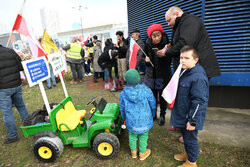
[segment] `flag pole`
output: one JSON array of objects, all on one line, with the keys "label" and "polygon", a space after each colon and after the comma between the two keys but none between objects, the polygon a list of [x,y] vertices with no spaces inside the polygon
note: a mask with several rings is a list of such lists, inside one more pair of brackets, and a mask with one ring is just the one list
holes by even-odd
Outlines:
[{"label": "flag pole", "polygon": [[[141,45],[137,44],[137,43],[134,39],[135,42],[139,47],[145,56],[149,58],[150,59],[147,55],[140,46]],[[151,63],[151,59],[150,62],[150,63],[154,69],[154,66],[152,62]]]},{"label": "flag pole", "polygon": [[13,31],[12,31],[9,37],[6,47],[8,47],[10,42],[10,40],[13,34]]},{"label": "flag pole", "polygon": [[[6,47],[8,47],[13,34],[13,30],[12,30],[9,38],[7,43]],[[19,13],[22,13],[23,8],[26,1],[27,0],[24,0],[20,9]],[[15,24],[15,23],[14,22],[14,24]]]}]

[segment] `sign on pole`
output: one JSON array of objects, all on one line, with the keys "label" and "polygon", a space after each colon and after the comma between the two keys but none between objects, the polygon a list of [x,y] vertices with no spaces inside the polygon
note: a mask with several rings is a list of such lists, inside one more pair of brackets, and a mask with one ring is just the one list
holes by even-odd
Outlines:
[{"label": "sign on pole", "polygon": [[48,112],[49,114],[51,110],[49,104],[44,88],[42,81],[47,80],[49,77],[50,79],[50,72],[49,68],[48,63],[44,56],[38,58],[25,61],[22,62],[23,68],[26,75],[26,77],[30,87],[35,86],[33,85],[39,84],[39,88],[40,88],[45,105]]},{"label": "sign on pole", "polygon": [[44,56],[43,56],[36,59],[26,60],[28,61],[23,61],[22,63],[27,79],[28,82],[30,87],[31,87],[41,82],[50,78],[50,73],[48,63],[45,58]]},{"label": "sign on pole", "polygon": [[58,75],[60,73],[64,70],[65,70],[65,63],[62,57],[62,55],[58,52],[48,55],[48,58],[53,70],[54,75]]},{"label": "sign on pole", "polygon": [[56,75],[58,74],[60,77],[60,78],[64,92],[66,97],[68,97],[68,95],[64,81],[61,72],[65,70],[65,66],[66,68],[67,66],[64,59],[63,58],[60,52],[58,52],[48,55],[48,58],[53,70],[53,74]]}]

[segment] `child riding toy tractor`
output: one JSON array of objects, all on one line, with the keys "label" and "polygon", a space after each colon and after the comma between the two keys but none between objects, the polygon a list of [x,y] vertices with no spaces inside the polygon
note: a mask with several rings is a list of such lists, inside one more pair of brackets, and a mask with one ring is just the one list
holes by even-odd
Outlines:
[{"label": "child riding toy tractor", "polygon": [[[34,143],[34,153],[36,157],[40,160],[44,162],[53,162],[60,156],[63,151],[64,145],[72,144],[73,147],[91,147],[92,142],[92,147],[97,156],[101,158],[106,159],[110,158],[114,156],[118,153],[120,146],[119,140],[115,134],[120,132],[122,123],[122,119],[119,115],[119,105],[116,103],[108,103],[102,98],[98,104],[95,102],[96,96],[88,102],[88,105],[93,103],[94,107],[90,110],[92,114],[89,120],[85,120],[84,115],[85,117],[86,111],[80,106],[74,106],[71,98],[69,96],[56,106],[49,114],[49,122],[28,126],[21,126],[21,129],[25,137],[31,136],[32,135],[39,136],[38,140]],[[76,108],[80,108],[82,110],[76,110]]]}]

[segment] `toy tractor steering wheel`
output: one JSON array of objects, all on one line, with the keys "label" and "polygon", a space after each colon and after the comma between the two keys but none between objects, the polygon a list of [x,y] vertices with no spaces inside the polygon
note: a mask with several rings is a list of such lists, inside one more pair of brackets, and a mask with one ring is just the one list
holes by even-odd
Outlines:
[{"label": "toy tractor steering wheel", "polygon": [[87,104],[88,105],[93,104],[96,108],[97,106],[97,105],[95,101],[97,97],[97,96],[93,97]]},{"label": "toy tractor steering wheel", "polygon": [[93,97],[87,104],[88,105],[93,104],[94,106],[90,111],[91,115],[89,119],[93,118],[92,117],[95,113],[97,109],[97,103],[95,101],[97,97],[97,96]]}]

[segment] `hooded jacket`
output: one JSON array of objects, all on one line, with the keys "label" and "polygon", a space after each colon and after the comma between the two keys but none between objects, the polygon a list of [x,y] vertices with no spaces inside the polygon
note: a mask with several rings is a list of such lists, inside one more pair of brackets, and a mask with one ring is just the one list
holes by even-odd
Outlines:
[{"label": "hooded jacket", "polygon": [[123,90],[120,95],[119,102],[120,100],[120,110],[123,120],[126,120],[126,125],[128,130],[133,133],[136,134],[141,134],[146,132],[150,130],[153,126],[153,117],[155,116],[156,110],[156,101],[154,96],[152,92],[148,87],[143,84],[139,84],[135,86],[126,86]]},{"label": "hooded jacket", "polygon": [[176,127],[185,128],[188,121],[191,123],[196,121],[196,130],[200,130],[203,129],[203,125],[205,120],[206,113],[206,109],[208,104],[209,92],[209,85],[207,77],[205,72],[202,66],[197,63],[195,67],[186,70],[180,78],[179,81],[177,93],[174,106],[171,113],[171,122],[172,126]]}]

